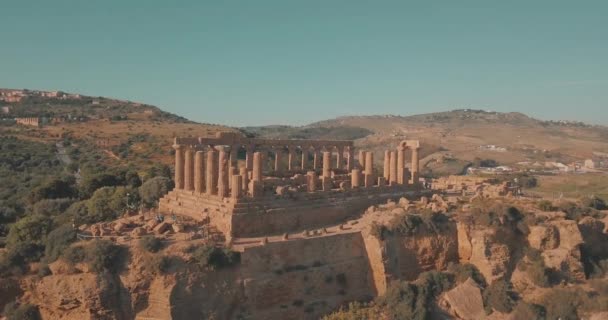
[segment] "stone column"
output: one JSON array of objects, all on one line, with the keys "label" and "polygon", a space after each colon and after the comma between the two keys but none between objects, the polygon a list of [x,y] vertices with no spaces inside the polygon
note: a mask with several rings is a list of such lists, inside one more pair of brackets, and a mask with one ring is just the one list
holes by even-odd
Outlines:
[{"label": "stone column", "polygon": [[195,153],[194,176],[194,189],[196,193],[203,193],[204,189],[204,155],[203,151],[198,151]]},{"label": "stone column", "polygon": [[365,187],[370,187],[374,185],[374,181],[373,162],[373,152],[369,151],[370,152],[366,152],[365,165],[365,179],[364,184],[365,182]]},{"label": "stone column", "polygon": [[405,183],[404,167],[405,163],[405,147],[401,146],[397,146],[397,183],[401,185]]},{"label": "stone column", "polygon": [[275,148],[275,158],[274,171],[278,173],[279,172],[281,171],[280,165],[281,161],[281,156],[282,148]]},{"label": "stone column", "polygon": [[288,170],[291,171],[295,170],[295,168],[294,164],[296,155],[295,154],[295,147],[291,146],[288,146]]},{"label": "stone column", "polygon": [[174,145],[173,147],[175,150],[175,188],[178,189],[183,189],[184,187],[184,163],[183,146],[179,145]]},{"label": "stone column", "polygon": [[216,185],[216,181],[217,159],[217,155],[216,157],[217,152],[212,148],[207,151],[206,172],[205,174],[206,178],[206,195],[212,195],[217,193]]},{"label": "stone column", "polygon": [[241,189],[242,183],[242,176],[237,174],[238,175],[232,175],[231,178],[231,184],[233,187],[231,190],[231,198],[233,199],[237,199],[241,197],[242,193],[242,187]]},{"label": "stone column", "polygon": [[365,152],[364,150],[360,150],[359,153],[358,161],[359,163],[359,168],[362,170],[366,169],[365,168]]},{"label": "stone column", "polygon": [[185,152],[184,178],[184,189],[188,191],[190,191],[194,190],[194,165],[193,152],[191,148],[187,148]]},{"label": "stone column", "polygon": [[361,173],[360,169],[356,168],[351,170],[351,187],[354,188],[360,187],[360,177]]},{"label": "stone column", "polygon": [[346,158],[346,169],[349,173],[353,168],[353,149],[352,147],[348,147]]},{"label": "stone column", "polygon": [[318,170],[320,167],[320,163],[319,165],[320,159],[320,153],[318,149],[316,147],[313,152],[313,168],[314,170]]},{"label": "stone column", "polygon": [[239,174],[242,178],[242,180],[241,189],[246,192],[249,181],[248,172],[246,167],[240,167],[239,170]]},{"label": "stone column", "polygon": [[229,163],[228,155],[224,148],[220,148],[219,152],[218,167],[218,196],[223,198],[228,195],[228,187],[229,182],[228,169],[228,161]]},{"label": "stone column", "polygon": [[397,184],[398,183],[397,176],[397,156],[396,151],[391,151],[390,154],[390,176],[389,185],[393,186]]},{"label": "stone column", "polygon": [[317,187],[317,176],[315,171],[308,171],[307,174],[307,191],[310,192],[315,192]]},{"label": "stone column", "polygon": [[325,177],[331,177],[331,162],[330,164],[331,158],[331,152],[327,151],[324,151],[323,154],[323,172],[322,176]]},{"label": "stone column", "polygon": [[247,146],[246,149],[246,158],[245,165],[247,170],[252,170],[253,166],[253,152],[254,148],[251,146]]},{"label": "stone column", "polygon": [[384,154],[384,161],[383,176],[387,182],[388,181],[390,180],[390,151],[388,150],[386,150]]},{"label": "stone column", "polygon": [[342,169],[343,165],[343,159],[344,151],[343,147],[337,147],[336,150],[337,150],[336,165],[336,169]]},{"label": "stone column", "polygon": [[304,145],[301,149],[302,153],[301,158],[301,168],[302,170],[306,170],[308,165],[307,163],[308,161],[308,151],[309,151],[308,147],[304,147]]},{"label": "stone column", "polygon": [[240,147],[239,145],[232,145],[234,146],[230,146],[230,154],[229,167],[232,166],[236,167],[236,166],[238,159],[238,151]]},{"label": "stone column", "polygon": [[252,159],[253,165],[252,176],[252,180],[255,181],[261,182],[262,180],[262,154],[259,152],[255,152],[253,155],[253,161]]},{"label": "stone column", "polygon": [[412,184],[415,184],[414,185],[419,183],[419,164],[418,147],[414,147],[413,149],[412,147],[412,155],[411,170],[411,174]]}]

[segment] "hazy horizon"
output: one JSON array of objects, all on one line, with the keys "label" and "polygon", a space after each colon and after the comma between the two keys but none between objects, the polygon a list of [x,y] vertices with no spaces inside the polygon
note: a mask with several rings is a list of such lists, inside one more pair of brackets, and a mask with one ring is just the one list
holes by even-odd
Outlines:
[{"label": "hazy horizon", "polygon": [[477,1],[431,3],[345,1],[293,3],[282,1],[259,1],[254,3],[183,1],[177,4],[155,1],[138,4],[113,0],[100,3],[60,0],[52,2],[13,2],[3,5],[0,14],[0,35],[5,45],[0,55],[0,87],[64,91],[147,103],[195,121],[237,126],[280,125],[300,125],[341,116],[378,115],[410,115],[469,108],[506,112],[519,112],[543,120],[569,120],[608,125],[608,41],[608,4],[600,1],[577,3],[566,1],[515,1],[504,3]]}]

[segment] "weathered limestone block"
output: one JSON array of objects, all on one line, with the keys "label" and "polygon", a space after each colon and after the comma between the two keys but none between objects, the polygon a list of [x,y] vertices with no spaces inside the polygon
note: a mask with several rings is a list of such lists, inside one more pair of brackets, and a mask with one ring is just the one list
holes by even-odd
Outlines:
[{"label": "weathered limestone block", "polygon": [[286,186],[277,186],[275,190],[275,193],[280,196],[284,196],[288,194],[289,192],[289,188]]},{"label": "weathered limestone block", "polygon": [[134,237],[140,237],[147,234],[146,230],[142,227],[135,227],[131,232],[131,236]]},{"label": "weathered limestone block", "polygon": [[472,251],[472,246],[470,238],[470,227],[464,223],[460,222],[457,222],[456,227],[457,227],[458,245],[458,249],[459,259],[461,263],[465,263],[469,261],[471,257]]},{"label": "weathered limestone block", "polygon": [[558,221],[552,221],[550,224],[554,226],[558,229],[559,235],[559,248],[567,249],[571,249],[578,248],[579,245],[583,243],[583,238],[577,225],[576,221],[570,220],[562,220]]},{"label": "weathered limestone block", "polygon": [[160,234],[164,233],[170,229],[171,228],[171,224],[167,222],[162,222],[160,223],[154,227],[153,231],[158,234]]},{"label": "weathered limestone block", "polygon": [[537,226],[530,226],[530,232],[528,236],[528,241],[531,247],[536,249],[543,250],[548,250],[557,248],[559,245],[559,235],[556,227],[552,225],[541,225]]},{"label": "weathered limestone block", "polygon": [[450,313],[450,314],[459,319],[468,320],[476,320],[485,318],[485,314],[481,290],[477,284],[470,278],[463,283],[442,295],[440,299],[439,305]]},{"label": "weathered limestone block", "polygon": [[184,227],[183,225],[178,223],[175,223],[171,225],[173,232],[178,233],[182,232],[184,231]]},{"label": "weathered limestone block", "polygon": [[398,202],[399,206],[406,208],[408,208],[410,204],[410,201],[406,198],[405,197],[401,197]]},{"label": "weathered limestone block", "polygon": [[114,231],[121,233],[127,229],[128,225],[126,223],[122,222],[117,222],[114,226]]},{"label": "weathered limestone block", "polygon": [[503,277],[507,271],[510,258],[510,252],[508,246],[502,243],[496,242],[494,230],[479,230],[474,232],[473,231],[471,242],[472,251],[470,261],[470,263],[474,264],[484,276],[487,282],[490,284],[494,281]]}]

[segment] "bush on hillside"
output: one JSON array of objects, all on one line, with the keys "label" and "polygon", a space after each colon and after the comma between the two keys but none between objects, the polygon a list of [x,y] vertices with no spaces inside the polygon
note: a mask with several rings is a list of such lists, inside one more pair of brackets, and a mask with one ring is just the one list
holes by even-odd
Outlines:
[{"label": "bush on hillside", "polygon": [[150,208],[157,207],[159,199],[173,189],[174,185],[173,181],[171,179],[164,177],[155,177],[148,180],[139,188],[139,192],[142,202],[146,208]]},{"label": "bush on hillside", "polygon": [[71,199],[67,199],[44,199],[37,202],[32,206],[32,210],[34,214],[38,214],[53,217],[58,216],[65,212],[75,201]]},{"label": "bush on hillside", "polygon": [[448,267],[448,272],[453,273],[455,278],[455,283],[463,283],[469,278],[476,282],[479,286],[483,288],[487,286],[485,278],[477,268],[474,264],[466,263],[464,264],[450,264]]},{"label": "bush on hillside", "polygon": [[162,243],[161,240],[151,235],[147,235],[147,236],[142,237],[139,242],[141,248],[142,248],[149,252],[155,253],[159,251],[162,247]]},{"label": "bush on hillside", "polygon": [[547,200],[543,200],[538,203],[538,208],[542,211],[543,211],[547,212],[552,211],[555,209],[551,201]]},{"label": "bush on hillside", "polygon": [[76,239],[76,232],[72,226],[68,225],[64,225],[55,229],[48,234],[46,242],[45,254],[46,262],[49,263],[54,261],[61,256],[65,249],[69,247]]},{"label": "bush on hillside", "polygon": [[88,222],[91,223],[114,220],[125,212],[127,203],[127,189],[123,187],[102,187],[93,193],[92,197],[87,202],[87,212]]},{"label": "bush on hillside", "polygon": [[494,310],[504,313],[510,313],[515,304],[515,297],[513,292],[511,283],[503,279],[499,279],[494,282],[484,289],[482,296],[483,296],[484,304],[487,313],[489,314]]},{"label": "bush on hillside", "polygon": [[86,256],[86,260],[92,270],[99,273],[106,271],[113,273],[119,272],[124,266],[126,258],[126,251],[124,247],[115,244],[110,241],[104,240],[94,240],[85,247]]},{"label": "bush on hillside", "polygon": [[41,319],[41,317],[38,309],[36,306],[29,304],[18,304],[13,302],[6,305],[3,311],[3,313],[7,320],[37,320]]},{"label": "bush on hillside", "polygon": [[75,184],[75,180],[73,176],[67,176],[69,177],[56,178],[52,179],[41,185],[35,188],[31,191],[28,199],[30,203],[35,203],[41,200],[46,199],[71,198],[78,196],[77,190],[74,188]]},{"label": "bush on hillside", "polygon": [[231,251],[225,248],[220,248],[210,245],[203,245],[195,248],[192,252],[192,260],[198,265],[203,268],[207,267],[213,270],[219,269],[232,266],[240,262],[240,253]]},{"label": "bush on hillside", "polygon": [[598,210],[608,210],[608,207],[603,199],[596,196],[591,196],[593,197],[586,197],[581,200],[582,206],[592,208]]},{"label": "bush on hillside", "polygon": [[30,243],[38,245],[43,245],[46,239],[47,235],[51,230],[53,222],[49,217],[37,214],[31,214],[19,220],[14,224],[12,225],[7,238],[7,246],[10,247],[20,243]]},{"label": "bush on hillside", "polygon": [[442,292],[452,287],[453,283],[449,275],[441,272],[432,271],[421,274],[418,280],[413,282],[399,281],[401,282],[393,282],[388,288],[385,295],[377,298],[376,303],[385,309],[389,317],[396,320],[408,320],[412,319],[419,320],[428,319],[430,314],[433,300]]}]

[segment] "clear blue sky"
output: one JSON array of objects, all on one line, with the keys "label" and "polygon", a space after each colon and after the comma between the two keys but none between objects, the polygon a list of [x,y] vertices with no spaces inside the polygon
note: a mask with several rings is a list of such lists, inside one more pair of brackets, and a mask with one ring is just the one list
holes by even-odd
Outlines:
[{"label": "clear blue sky", "polygon": [[608,125],[608,1],[527,0],[523,1],[335,1],[245,0],[241,1],[71,0],[0,0],[0,87],[16,88],[53,89],[146,102],[197,121],[234,125],[301,124],[342,115],[377,114],[414,114],[468,107],[504,111],[519,111],[544,119],[572,119]]}]

